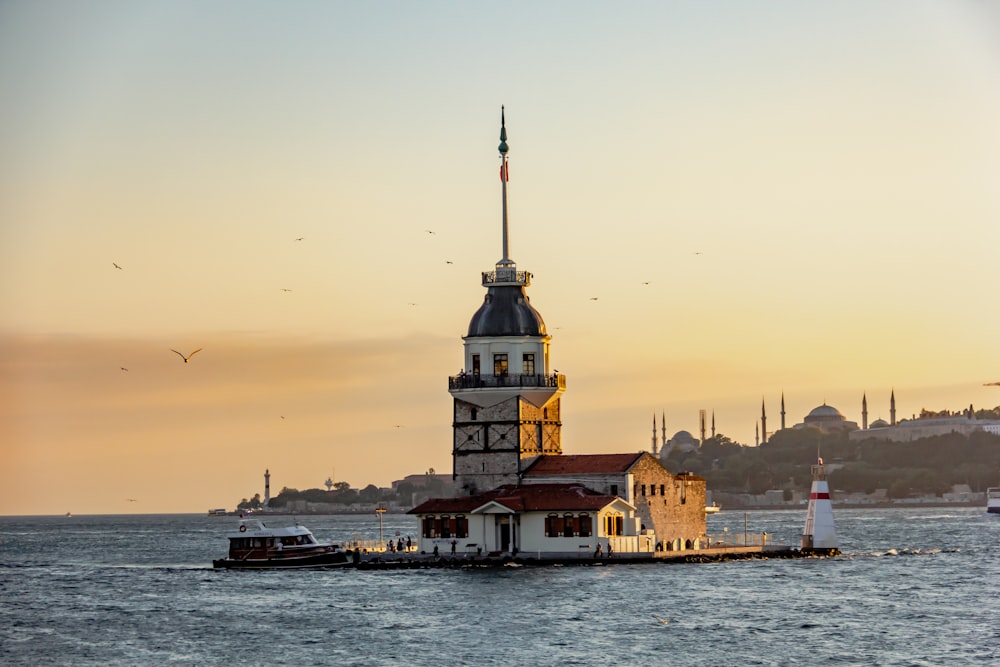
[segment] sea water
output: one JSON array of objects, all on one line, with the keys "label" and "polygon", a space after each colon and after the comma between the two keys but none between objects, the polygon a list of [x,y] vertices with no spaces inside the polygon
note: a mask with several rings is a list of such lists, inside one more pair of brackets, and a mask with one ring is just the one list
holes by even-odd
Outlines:
[{"label": "sea water", "polygon": [[[187,515],[0,517],[0,665],[651,665],[1000,665],[1000,519],[975,508],[908,508],[834,511],[843,556],[827,559],[751,560],[716,563],[361,571],[349,569],[277,571],[216,571],[210,560],[224,556],[236,518]],[[806,516],[803,511],[723,511],[708,518],[709,533],[769,533],[769,542],[798,545]],[[300,516],[320,540],[343,541],[352,537],[379,538],[378,516]],[[417,523],[411,516],[385,514],[380,539],[416,537]],[[269,517],[268,523],[290,522],[292,517]]]}]

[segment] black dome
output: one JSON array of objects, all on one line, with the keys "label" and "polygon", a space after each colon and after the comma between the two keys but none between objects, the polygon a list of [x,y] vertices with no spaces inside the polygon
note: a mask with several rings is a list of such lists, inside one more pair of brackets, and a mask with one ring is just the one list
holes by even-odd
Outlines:
[{"label": "black dome", "polygon": [[483,304],[473,316],[468,329],[468,337],[519,336],[546,336],[546,329],[542,317],[530,304],[523,286],[515,285],[489,287]]}]

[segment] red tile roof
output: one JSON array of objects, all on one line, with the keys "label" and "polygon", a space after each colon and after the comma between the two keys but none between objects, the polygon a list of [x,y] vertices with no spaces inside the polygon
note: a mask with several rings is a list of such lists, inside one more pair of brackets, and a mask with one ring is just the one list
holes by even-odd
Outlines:
[{"label": "red tile roof", "polygon": [[495,502],[515,511],[592,511],[601,509],[614,501],[616,496],[601,494],[590,490],[578,484],[533,484],[518,486],[508,485],[477,495],[458,498],[431,499],[410,510],[408,514],[468,513],[491,502]]},{"label": "red tile roof", "polygon": [[556,475],[626,473],[645,452],[637,453],[577,455],[548,455],[540,457],[523,472],[525,477]]}]

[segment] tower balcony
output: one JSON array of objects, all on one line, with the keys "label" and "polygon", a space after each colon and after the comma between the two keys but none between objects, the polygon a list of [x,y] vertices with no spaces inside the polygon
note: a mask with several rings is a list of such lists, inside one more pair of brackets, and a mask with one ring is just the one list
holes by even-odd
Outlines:
[{"label": "tower balcony", "polygon": [[520,387],[531,388],[549,388],[565,390],[565,374],[535,375],[510,374],[496,375],[487,375],[468,373],[463,372],[458,375],[449,377],[449,391],[473,389],[516,388]]},{"label": "tower balcony", "polygon": [[494,271],[482,272],[482,285],[486,287],[508,285],[530,286],[532,274],[527,271],[518,271],[515,267],[509,266],[497,266]]},{"label": "tower balcony", "polygon": [[449,392],[454,396],[483,407],[495,404],[514,396],[520,396],[538,406],[542,406],[554,397],[562,394],[566,387],[565,375],[556,373],[545,375],[518,375],[514,374],[494,375],[486,375],[463,372],[458,375],[449,377]]}]

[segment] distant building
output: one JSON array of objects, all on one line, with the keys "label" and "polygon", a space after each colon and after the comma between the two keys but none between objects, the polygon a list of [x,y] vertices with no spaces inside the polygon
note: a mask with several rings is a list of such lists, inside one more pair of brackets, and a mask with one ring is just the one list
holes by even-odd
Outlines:
[{"label": "distant building", "polygon": [[838,431],[854,431],[858,429],[858,423],[846,419],[838,409],[824,403],[809,412],[800,424],[793,425],[794,429],[814,428],[826,433]]}]

